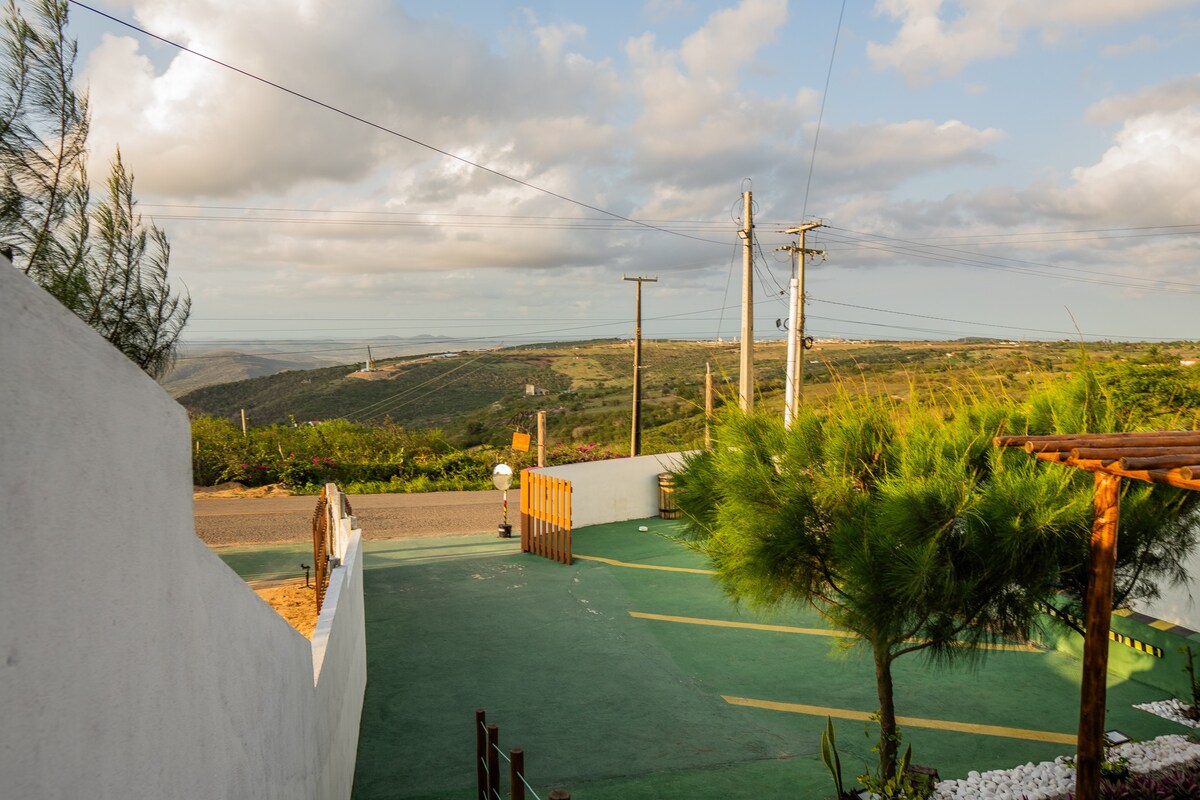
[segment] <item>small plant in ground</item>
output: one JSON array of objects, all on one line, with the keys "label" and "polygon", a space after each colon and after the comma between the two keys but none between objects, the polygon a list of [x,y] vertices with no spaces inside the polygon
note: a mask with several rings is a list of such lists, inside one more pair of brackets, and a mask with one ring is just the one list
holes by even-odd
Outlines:
[{"label": "small plant in ground", "polygon": [[[1105,782],[1101,787],[1101,800],[1193,800],[1200,797],[1200,764],[1193,763],[1185,766],[1149,775],[1136,775],[1118,783]],[[1074,793],[1068,793],[1067,800],[1074,800]]]},{"label": "small plant in ground", "polygon": [[[897,726],[894,733],[887,733],[881,724],[879,741],[870,751],[880,754],[880,769],[878,774],[873,773],[869,767],[857,779],[872,796],[884,800],[926,800],[932,796],[934,789],[933,781],[927,775],[910,772],[912,750],[911,745],[907,746],[895,766],[895,772],[891,777],[887,777],[887,765],[884,758],[884,753],[898,751],[903,736]],[[876,712],[870,720],[880,725],[881,717],[880,712]],[[870,721],[864,725],[865,736],[871,738]]]},{"label": "small plant in ground", "polygon": [[835,732],[832,723],[831,717],[827,716],[827,722],[826,729],[822,733],[820,741],[822,761],[830,771],[835,790],[835,795],[838,800],[844,800],[855,797],[854,792],[847,792],[844,788],[840,758],[837,752]]},{"label": "small plant in ground", "polygon": [[[1108,783],[1116,784],[1127,780],[1131,775],[1129,758],[1118,754],[1114,756],[1112,747],[1105,746],[1103,758],[1100,767],[1101,776]],[[1065,757],[1065,762],[1070,768],[1074,769],[1076,765],[1073,757]]]},{"label": "small plant in ground", "polygon": [[1106,747],[1105,757],[1101,764],[1101,777],[1112,782],[1121,782],[1129,778],[1131,774],[1130,769],[1130,763],[1128,758],[1118,755],[1115,758]]}]

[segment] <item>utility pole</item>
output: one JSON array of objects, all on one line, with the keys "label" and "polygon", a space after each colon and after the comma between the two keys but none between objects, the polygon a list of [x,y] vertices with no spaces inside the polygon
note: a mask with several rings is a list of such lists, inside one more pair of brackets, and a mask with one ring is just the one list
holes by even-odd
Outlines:
[{"label": "utility pole", "polygon": [[545,467],[546,443],[546,411],[537,411],[537,467]]},{"label": "utility pole", "polygon": [[791,252],[793,259],[793,275],[790,282],[789,317],[785,393],[784,425],[789,430],[798,413],[803,387],[804,350],[807,346],[807,340],[804,334],[804,279],[806,258],[810,255],[826,255],[824,250],[806,248],[805,244],[806,232],[824,225],[820,220],[784,230],[787,234],[799,236],[799,244],[777,248]]},{"label": "utility pole", "polygon": [[743,239],[743,279],[739,390],[740,408],[746,412],[753,411],[755,398],[754,393],[753,321],[753,242],[752,193],[746,190],[743,194],[743,227],[739,233]]},{"label": "utility pole", "polygon": [[710,452],[712,448],[710,424],[713,416],[713,382],[711,368],[711,363],[706,361],[705,392],[705,449]]},{"label": "utility pole", "polygon": [[641,288],[642,282],[657,282],[657,277],[628,277],[622,274],[622,280],[636,282],[635,323],[633,387],[631,437],[631,457],[640,455],[641,433],[641,416],[640,412],[641,396]]}]

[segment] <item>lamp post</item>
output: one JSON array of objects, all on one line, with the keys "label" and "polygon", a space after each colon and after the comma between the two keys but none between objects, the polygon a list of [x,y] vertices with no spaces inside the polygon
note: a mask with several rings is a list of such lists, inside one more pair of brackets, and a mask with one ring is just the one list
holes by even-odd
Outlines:
[{"label": "lamp post", "polygon": [[503,492],[503,513],[502,522],[498,527],[498,534],[500,538],[511,538],[512,525],[507,523],[507,489],[511,486],[513,475],[513,469],[506,464],[500,463],[493,469],[492,478],[495,487]]}]

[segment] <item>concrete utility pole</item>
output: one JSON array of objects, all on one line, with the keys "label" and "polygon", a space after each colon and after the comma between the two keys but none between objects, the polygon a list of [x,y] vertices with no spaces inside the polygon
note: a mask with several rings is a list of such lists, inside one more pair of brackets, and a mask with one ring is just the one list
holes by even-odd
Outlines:
[{"label": "concrete utility pole", "polygon": [[804,278],[806,258],[810,255],[826,255],[824,250],[806,248],[805,243],[806,232],[824,225],[820,220],[787,229],[785,233],[799,236],[799,244],[777,248],[791,252],[794,266],[798,255],[798,268],[794,267],[790,285],[789,318],[785,392],[784,425],[789,430],[798,412],[803,386],[803,351],[806,347],[806,339],[804,335]]},{"label": "concrete utility pole", "polygon": [[636,282],[635,326],[632,414],[631,437],[631,457],[640,455],[641,431],[641,416],[640,412],[641,394],[641,283],[646,282],[657,282],[657,277],[628,277],[622,274],[622,280]]},{"label": "concrete utility pole", "polygon": [[753,242],[752,193],[747,191],[743,193],[743,227],[739,233],[743,239],[743,277],[739,391],[740,408],[746,412],[753,411],[755,398],[754,393],[753,320]]}]

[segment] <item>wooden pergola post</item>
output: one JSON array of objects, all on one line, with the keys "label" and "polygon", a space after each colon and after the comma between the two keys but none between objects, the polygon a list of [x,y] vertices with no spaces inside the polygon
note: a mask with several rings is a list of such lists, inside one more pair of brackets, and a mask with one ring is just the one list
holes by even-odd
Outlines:
[{"label": "wooden pergola post", "polygon": [[1200,431],[1153,431],[1141,432],[1030,436],[998,436],[993,443],[999,447],[1020,447],[1037,459],[1093,472],[1095,481],[1094,516],[1090,546],[1084,625],[1085,637],[1077,747],[1075,797],[1079,800],[1098,800],[1104,751],[1107,668],[1118,529],[1121,477],[1195,491],[1200,489]]},{"label": "wooden pergola post", "polygon": [[1098,800],[1099,796],[1103,755],[1106,700],[1107,668],[1118,529],[1121,477],[1097,470],[1095,475],[1094,516],[1090,546],[1087,589],[1085,601],[1085,636],[1077,748],[1075,797],[1079,800]]}]

